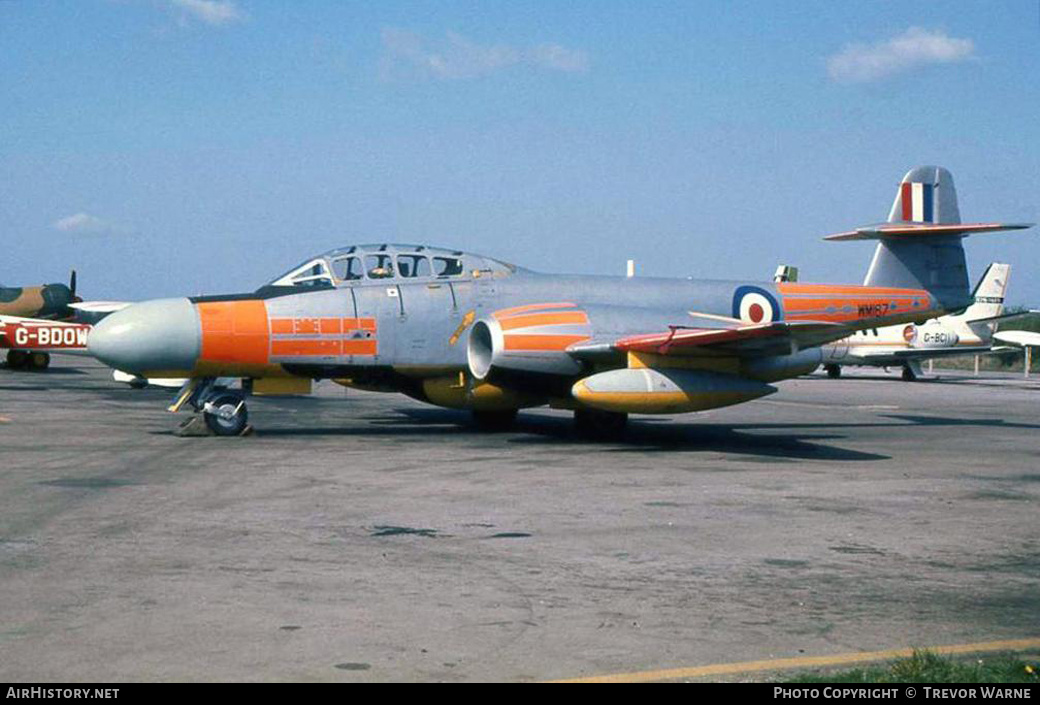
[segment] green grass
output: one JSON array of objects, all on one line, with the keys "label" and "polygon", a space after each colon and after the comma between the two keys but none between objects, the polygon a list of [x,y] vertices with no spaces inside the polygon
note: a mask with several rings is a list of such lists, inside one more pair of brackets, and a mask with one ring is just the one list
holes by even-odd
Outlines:
[{"label": "green grass", "polygon": [[1040,662],[1033,660],[1023,660],[1017,656],[1003,655],[971,660],[956,660],[927,651],[915,651],[912,656],[896,660],[886,664],[826,673],[809,672],[787,675],[777,682],[784,683],[1022,683],[1040,683]]}]

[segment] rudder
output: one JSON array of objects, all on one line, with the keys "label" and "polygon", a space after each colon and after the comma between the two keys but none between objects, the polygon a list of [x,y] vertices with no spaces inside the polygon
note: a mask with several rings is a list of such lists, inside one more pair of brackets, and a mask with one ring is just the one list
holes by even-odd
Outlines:
[{"label": "rudder", "polygon": [[946,168],[935,166],[921,166],[910,170],[901,181],[887,222],[829,236],[828,240],[854,240],[875,239],[879,241],[864,282],[864,286],[925,289],[934,297],[944,311],[961,310],[971,303],[967,266],[962,241],[968,234],[1027,228],[1031,224],[989,223],[974,223],[962,224],[952,175]]}]

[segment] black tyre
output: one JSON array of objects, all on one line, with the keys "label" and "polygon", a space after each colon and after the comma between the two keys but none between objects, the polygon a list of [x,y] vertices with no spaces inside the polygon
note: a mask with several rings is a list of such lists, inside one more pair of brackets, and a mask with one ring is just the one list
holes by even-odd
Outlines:
[{"label": "black tyre", "polygon": [[8,367],[11,369],[19,370],[27,368],[28,363],[28,352],[17,350],[9,350],[6,357]]},{"label": "black tyre", "polygon": [[578,434],[589,439],[600,440],[618,440],[623,436],[627,426],[628,414],[624,413],[582,409],[575,411],[575,423]]},{"label": "black tyre", "polygon": [[218,436],[237,436],[242,434],[248,423],[248,412],[243,399],[238,395],[231,393],[221,393],[209,400],[206,405],[203,413],[206,426]]},{"label": "black tyre", "polygon": [[841,375],[841,367],[838,365],[829,364],[824,367],[828,377],[832,379],[838,379]]},{"label": "black tyre", "polygon": [[915,373],[908,367],[904,366],[902,370],[901,376],[903,381],[912,382],[918,379]]},{"label": "black tyre", "polygon": [[28,354],[28,367],[33,370],[41,371],[46,369],[49,367],[51,359],[49,353],[36,352]]},{"label": "black tyre", "polygon": [[479,430],[487,432],[500,432],[509,430],[515,423],[518,414],[518,410],[514,409],[509,410],[495,411],[473,411],[472,416],[474,424]]}]

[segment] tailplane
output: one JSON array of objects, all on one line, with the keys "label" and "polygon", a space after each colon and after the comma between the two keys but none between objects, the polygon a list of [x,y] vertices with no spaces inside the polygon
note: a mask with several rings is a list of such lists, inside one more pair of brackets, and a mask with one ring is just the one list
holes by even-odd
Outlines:
[{"label": "tailplane", "polygon": [[829,236],[828,240],[879,240],[864,282],[865,286],[925,289],[934,297],[942,308],[948,311],[963,309],[971,303],[967,268],[962,241],[968,234],[1029,228],[1033,224],[1005,223],[962,223],[952,176],[947,169],[935,166],[921,166],[908,172],[900,184],[887,222]]}]

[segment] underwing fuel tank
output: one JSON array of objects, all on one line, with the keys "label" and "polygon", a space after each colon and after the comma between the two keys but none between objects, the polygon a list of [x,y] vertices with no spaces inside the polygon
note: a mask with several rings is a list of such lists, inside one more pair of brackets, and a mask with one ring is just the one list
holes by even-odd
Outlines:
[{"label": "underwing fuel tank", "polygon": [[699,370],[635,368],[626,368],[599,373],[582,379],[572,386],[572,396],[584,406],[606,411],[629,413],[662,414],[682,413],[723,407],[744,402],[771,394],[779,390],[766,383],[733,375]]}]

